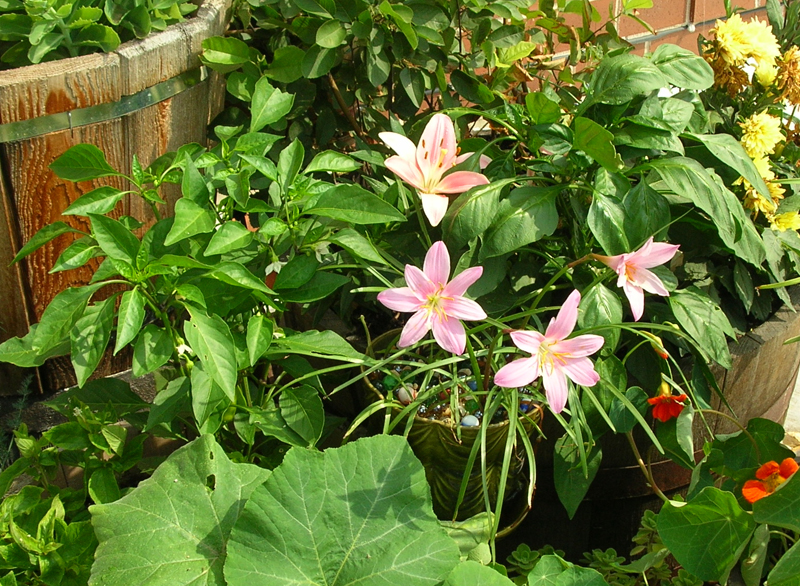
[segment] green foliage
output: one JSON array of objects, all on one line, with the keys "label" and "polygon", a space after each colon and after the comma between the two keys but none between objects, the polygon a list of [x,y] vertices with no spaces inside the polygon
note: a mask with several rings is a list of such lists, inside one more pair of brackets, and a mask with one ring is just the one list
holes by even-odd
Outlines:
[{"label": "green foliage", "polygon": [[97,52],[110,52],[127,40],[144,38],[152,32],[164,30],[167,26],[181,21],[198,7],[194,4],[180,0],[167,0],[154,3],[137,0],[132,2],[109,0],[105,2],[94,0],[83,2],[72,2],[61,0],[17,0],[0,5],[0,70]]}]

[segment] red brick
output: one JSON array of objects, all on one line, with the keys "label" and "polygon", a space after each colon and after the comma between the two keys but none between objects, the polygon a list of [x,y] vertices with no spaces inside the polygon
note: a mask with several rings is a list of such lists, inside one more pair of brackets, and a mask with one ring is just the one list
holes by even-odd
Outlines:
[{"label": "red brick", "polygon": [[[652,8],[639,10],[636,15],[648,24],[656,31],[674,28],[687,23],[688,12],[687,8],[688,0],[654,0]],[[633,19],[622,16],[619,23],[619,31],[622,36],[629,36],[648,32],[647,29]]]},{"label": "red brick", "polygon": [[[609,11],[609,6],[614,7],[616,3],[615,0],[596,0],[591,3],[597,10],[599,12],[601,20],[597,22],[592,22],[591,26],[593,30],[598,29],[608,21]],[[582,26],[582,19],[581,15],[572,13],[562,13],[567,25],[578,27]]]},{"label": "red brick", "polygon": [[694,32],[690,32],[686,29],[680,29],[655,40],[651,40],[641,43],[637,43],[637,47],[644,45],[646,52],[653,52],[660,44],[669,43],[677,45],[697,53],[697,41],[698,35],[702,34],[708,38],[710,29],[713,28],[713,23],[697,28]]},{"label": "red brick", "polygon": [[[694,10],[692,16],[693,22],[700,23],[719,18],[724,18],[726,15],[724,5],[724,0],[694,0]],[[739,8],[747,10],[759,7],[765,4],[756,0],[732,0],[731,4],[733,8]]]}]

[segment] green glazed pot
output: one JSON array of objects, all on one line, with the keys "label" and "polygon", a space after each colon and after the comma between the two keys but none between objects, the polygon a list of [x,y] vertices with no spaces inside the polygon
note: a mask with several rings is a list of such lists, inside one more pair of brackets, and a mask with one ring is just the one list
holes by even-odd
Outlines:
[{"label": "green glazed pot", "polygon": [[[471,472],[463,500],[454,516],[460,489],[473,445],[480,440],[482,426],[472,427],[461,426],[459,439],[455,425],[414,415],[414,421],[407,437],[410,446],[425,468],[427,480],[431,488],[434,511],[440,519],[461,521],[486,511],[479,452]],[[510,529],[523,519],[530,507],[526,497],[529,470],[524,446],[517,440],[510,465],[505,491],[504,509],[511,515]],[[502,472],[503,462],[510,421],[490,424],[486,431],[486,482],[491,509],[495,510]],[[535,447],[539,439],[537,426],[541,425],[543,410],[539,408],[519,417],[516,432],[523,428]],[[398,335],[398,331],[390,331],[374,339],[367,350],[368,354],[383,350]],[[383,401],[386,397],[364,376],[363,383],[370,401]],[[395,433],[403,433],[405,425],[401,423],[395,427]],[[393,418],[401,415],[401,409],[393,408]]]}]

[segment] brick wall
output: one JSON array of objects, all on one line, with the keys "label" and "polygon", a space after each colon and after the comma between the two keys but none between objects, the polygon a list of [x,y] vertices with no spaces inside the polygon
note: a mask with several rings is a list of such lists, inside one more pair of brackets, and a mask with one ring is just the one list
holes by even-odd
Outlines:
[{"label": "brick wall", "polygon": [[[653,35],[632,19],[623,17],[619,23],[620,33],[637,46],[637,53],[649,52],[662,43],[672,43],[696,52],[698,33],[708,37],[708,31],[713,28],[716,20],[725,17],[724,0],[653,0],[653,8],[639,10],[637,15],[656,31]],[[761,20],[766,20],[765,0],[732,0],[732,6],[744,9],[742,16],[745,19],[757,17]],[[613,5],[618,13],[623,0],[598,0],[594,3],[603,16],[608,14],[609,5]]]}]

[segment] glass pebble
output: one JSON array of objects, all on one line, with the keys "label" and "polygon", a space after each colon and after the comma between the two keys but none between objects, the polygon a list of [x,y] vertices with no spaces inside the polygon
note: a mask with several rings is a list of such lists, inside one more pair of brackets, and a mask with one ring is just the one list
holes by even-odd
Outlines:
[{"label": "glass pebble", "polygon": [[480,425],[479,419],[473,415],[465,415],[461,421],[461,425],[467,427],[475,427]]},{"label": "glass pebble", "polygon": [[393,390],[398,386],[400,381],[395,376],[387,375],[383,380],[384,387],[388,390]]}]

